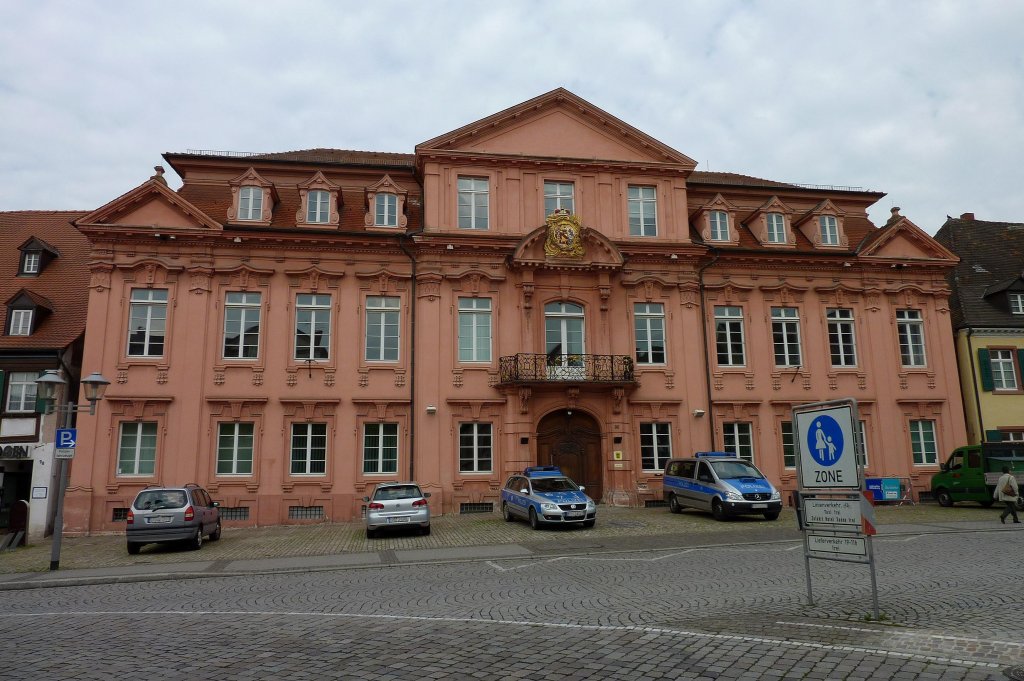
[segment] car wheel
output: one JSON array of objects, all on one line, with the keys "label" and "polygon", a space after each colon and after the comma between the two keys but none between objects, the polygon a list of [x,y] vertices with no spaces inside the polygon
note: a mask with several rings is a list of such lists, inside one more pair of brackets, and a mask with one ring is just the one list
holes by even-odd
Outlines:
[{"label": "car wheel", "polygon": [[420,528],[420,534],[424,536],[427,536],[431,534],[431,527],[429,524]]},{"label": "car wheel", "polygon": [[669,509],[671,512],[676,514],[681,513],[682,507],[679,502],[675,494],[671,494],[669,498]]},{"label": "car wheel", "polygon": [[193,550],[201,550],[203,543],[203,536],[202,529],[201,527],[196,530],[196,533],[193,538],[189,540],[189,548]]},{"label": "car wheel", "polygon": [[503,502],[501,509],[503,518],[507,522],[511,522],[515,520],[515,519],[507,503]]},{"label": "car wheel", "polygon": [[220,519],[218,520],[214,531],[209,536],[210,541],[216,541],[220,539],[221,535],[222,528]]},{"label": "car wheel", "polygon": [[588,528],[593,528],[595,525],[596,520],[587,520],[583,522],[583,527]]},{"label": "car wheel", "polygon": [[712,514],[715,519],[721,521],[725,520],[727,517],[724,508],[720,499],[716,498],[712,501],[711,510]]},{"label": "car wheel", "polygon": [[541,521],[540,521],[534,508],[531,507],[529,511],[529,521],[532,529],[536,530],[540,529]]},{"label": "car wheel", "polygon": [[139,554],[142,544],[133,542],[127,542],[127,552],[131,555],[135,555]]},{"label": "car wheel", "polygon": [[949,507],[953,506],[953,500],[948,490],[944,489],[941,489],[936,491],[936,498],[939,505],[943,507]]},{"label": "car wheel", "polygon": [[776,511],[771,512],[767,512],[763,514],[765,519],[769,521],[774,521],[780,516],[780,512]]}]

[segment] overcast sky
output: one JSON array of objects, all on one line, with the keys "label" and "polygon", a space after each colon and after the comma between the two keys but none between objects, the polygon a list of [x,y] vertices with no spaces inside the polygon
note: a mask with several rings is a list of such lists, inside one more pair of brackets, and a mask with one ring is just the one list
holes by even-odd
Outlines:
[{"label": "overcast sky", "polygon": [[979,219],[1024,222],[1024,1],[1004,0],[895,2],[747,0],[604,2],[597,0],[487,3],[463,1],[192,2],[0,0],[0,209],[94,209],[148,179],[162,152],[195,149],[269,152],[319,147],[411,153],[416,144],[561,86],[698,161],[698,169],[741,173],[780,181],[861,187],[888,193],[870,212],[875,224],[883,224],[893,206],[931,234],[950,216],[973,211]]}]

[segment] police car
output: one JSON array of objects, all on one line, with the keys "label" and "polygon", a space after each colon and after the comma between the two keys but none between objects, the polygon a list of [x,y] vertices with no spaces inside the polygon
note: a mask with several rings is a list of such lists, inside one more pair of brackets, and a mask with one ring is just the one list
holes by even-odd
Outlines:
[{"label": "police car", "polygon": [[545,524],[572,524],[593,527],[596,520],[596,503],[584,493],[584,489],[565,476],[557,466],[532,466],[525,469],[522,474],[513,475],[506,482],[501,492],[501,508],[504,519],[509,522],[519,518],[527,519],[534,530]]},{"label": "police car", "polygon": [[663,496],[672,513],[679,513],[684,506],[710,511],[716,520],[723,520],[732,515],[755,514],[762,515],[768,520],[774,520],[779,517],[782,505],[780,494],[754,465],[729,452],[697,452],[694,458],[670,459],[664,470],[663,481]]}]

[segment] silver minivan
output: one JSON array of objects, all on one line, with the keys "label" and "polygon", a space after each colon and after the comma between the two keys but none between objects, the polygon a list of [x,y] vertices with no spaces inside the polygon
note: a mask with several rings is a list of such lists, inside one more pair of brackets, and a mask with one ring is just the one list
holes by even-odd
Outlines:
[{"label": "silver minivan", "polygon": [[179,487],[148,487],[139,492],[128,511],[126,530],[127,552],[134,555],[138,553],[143,545],[150,543],[186,542],[190,548],[197,550],[201,548],[204,536],[208,536],[213,542],[221,537],[221,522],[218,502],[213,502],[206,490],[192,483]]},{"label": "silver minivan", "polygon": [[779,516],[782,508],[781,495],[754,465],[729,452],[699,452],[692,458],[672,459],[666,464],[663,477],[663,496],[672,513],[680,513],[685,506],[711,512],[715,519],[722,520],[735,515],[761,514],[768,520],[776,520]]}]

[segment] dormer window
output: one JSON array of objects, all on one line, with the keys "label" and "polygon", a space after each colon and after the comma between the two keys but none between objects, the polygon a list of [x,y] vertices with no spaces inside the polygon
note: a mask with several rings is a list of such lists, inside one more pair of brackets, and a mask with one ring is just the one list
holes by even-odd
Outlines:
[{"label": "dormer window", "polygon": [[710,226],[710,239],[713,241],[729,241],[729,224],[728,213],[724,211],[716,210],[710,212],[709,216]]},{"label": "dormer window", "polygon": [[26,289],[22,289],[6,302],[7,310],[7,319],[4,331],[8,336],[29,336],[33,334],[45,318],[52,312],[53,306],[49,300]]},{"label": "dormer window", "polygon": [[375,195],[375,218],[374,225],[382,227],[396,227],[398,223],[397,209],[398,201],[396,195],[388,193],[379,193]]},{"label": "dormer window", "polygon": [[800,230],[805,237],[817,248],[843,248],[848,247],[848,239],[844,230],[844,221],[845,213],[829,200],[825,199],[801,217],[793,221],[793,227]]},{"label": "dormer window", "polygon": [[56,248],[33,236],[18,247],[21,253],[18,276],[38,276],[50,262],[59,256],[59,252]]},{"label": "dormer window", "polygon": [[307,215],[306,222],[311,223],[324,224],[328,223],[330,215],[329,204],[330,195],[327,191],[319,190],[314,190],[307,193]]},{"label": "dormer window", "polygon": [[1010,312],[1015,315],[1024,315],[1024,293],[1012,292],[1009,295]]},{"label": "dormer window", "polygon": [[41,254],[37,251],[28,251],[23,254],[22,261],[21,274],[28,275],[33,275],[38,274],[41,257]]},{"label": "dormer window", "polygon": [[839,246],[839,238],[838,225],[836,217],[831,215],[823,215],[819,217],[820,239],[820,244],[827,246]]},{"label": "dormer window", "polygon": [[328,180],[319,170],[312,178],[298,185],[301,204],[296,216],[297,226],[321,227],[328,226],[338,227],[340,221],[338,195],[341,187]]},{"label": "dormer window", "polygon": [[243,186],[239,193],[239,206],[238,219],[242,221],[258,221],[262,219],[262,212],[263,192],[262,188],[253,186]]},{"label": "dormer window", "polygon": [[366,212],[364,216],[364,223],[367,227],[380,228],[406,228],[408,221],[405,211],[408,191],[396,184],[389,176],[385,175],[381,180],[366,189]]},{"label": "dormer window", "polygon": [[785,224],[785,218],[782,213],[772,212],[766,214],[767,236],[768,243],[779,244],[787,243]]},{"label": "dormer window", "polygon": [[33,314],[34,310],[30,309],[12,309],[10,312],[10,322],[8,330],[8,335],[15,336],[27,336],[31,335]]},{"label": "dormer window", "polygon": [[702,241],[733,245],[737,245],[739,241],[739,234],[736,207],[721,194],[716,194],[713,198],[690,215],[690,219],[698,230]]},{"label": "dormer window", "polygon": [[272,183],[264,178],[253,168],[249,168],[246,172],[230,181],[231,190],[233,195],[232,202],[227,214],[228,222],[238,221],[263,226],[270,226],[273,210],[278,197]]}]

